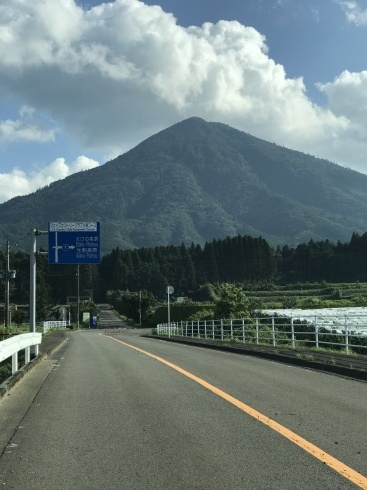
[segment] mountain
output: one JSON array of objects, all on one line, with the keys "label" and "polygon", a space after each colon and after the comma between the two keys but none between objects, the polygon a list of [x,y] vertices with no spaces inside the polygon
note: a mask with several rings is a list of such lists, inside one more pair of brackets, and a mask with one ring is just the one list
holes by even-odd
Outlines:
[{"label": "mountain", "polygon": [[263,236],[273,245],[282,244],[294,245],[298,243],[324,239],[349,241],[353,232],[365,232],[367,228],[367,176],[327,161],[270,143],[220,123],[210,123],[198,118],[189,118],[147,139],[133,149],[97,168],[75,174],[26,196],[18,197],[0,205],[0,239],[18,243],[23,248],[28,249],[27,232],[35,228],[45,230],[49,221],[100,221],[102,248],[104,253],[117,246],[124,248],[186,243],[201,243],[228,236],[242,235]]}]

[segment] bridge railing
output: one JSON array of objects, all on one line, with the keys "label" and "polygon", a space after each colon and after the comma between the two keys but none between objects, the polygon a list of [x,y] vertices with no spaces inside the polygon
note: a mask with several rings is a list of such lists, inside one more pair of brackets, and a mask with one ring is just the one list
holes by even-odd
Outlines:
[{"label": "bridge railing", "polygon": [[42,341],[42,333],[28,333],[26,334],[22,334],[16,335],[10,338],[0,342],[0,363],[12,356],[12,374],[19,370],[18,369],[19,364],[18,359],[19,352],[23,350],[25,351],[25,364],[30,363],[30,351],[31,347],[40,345]]},{"label": "bridge railing", "polygon": [[268,317],[232,319],[227,320],[221,319],[185,321],[168,324],[157,324],[157,334],[165,336],[179,336],[257,344],[267,344],[275,346],[290,346],[294,349],[298,347],[314,347],[318,348],[325,347],[342,349],[348,354],[351,348],[367,354],[367,315],[363,317],[359,316],[326,317],[310,316],[306,315],[300,318],[273,316]]}]

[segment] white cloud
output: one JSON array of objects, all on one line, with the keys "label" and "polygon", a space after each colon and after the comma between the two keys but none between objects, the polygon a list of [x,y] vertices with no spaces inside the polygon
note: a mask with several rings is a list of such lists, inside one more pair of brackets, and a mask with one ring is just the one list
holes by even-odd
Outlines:
[{"label": "white cloud", "polygon": [[335,78],[333,82],[319,85],[320,90],[327,95],[329,102],[329,107],[335,114],[344,116],[356,124],[363,126],[367,118],[367,71],[355,73],[345,70],[342,74]]},{"label": "white cloud", "polygon": [[[355,167],[367,174],[367,123],[367,71],[357,73],[353,73],[346,70],[331,82],[324,84],[319,84],[319,89],[327,96],[330,109],[336,116],[347,121],[342,141],[337,136],[331,140],[332,145],[329,147],[330,156],[334,154],[335,160],[342,158],[346,163],[352,154],[357,161],[362,162]],[[327,151],[325,147],[324,152]]]},{"label": "white cloud", "polygon": [[0,203],[8,200],[14,197],[29,194],[57,180],[63,179],[72,174],[79,171],[91,169],[99,166],[99,162],[80,155],[74,162],[67,164],[63,158],[58,158],[40,171],[27,173],[19,169],[15,169],[9,173],[0,173]]},{"label": "white cloud", "polygon": [[22,105],[19,110],[20,119],[13,120],[13,119],[0,120],[0,145],[6,145],[19,142],[31,142],[44,143],[52,141],[55,141],[55,130],[42,127],[36,122],[33,120],[35,115],[35,109],[27,105]]},{"label": "white cloud", "polygon": [[22,141],[42,143],[55,140],[55,130],[44,129],[34,124],[28,124],[21,120],[9,120],[0,121],[0,144],[7,144]]},{"label": "white cloud", "polygon": [[347,20],[351,23],[355,24],[359,26],[367,25],[367,8],[362,6],[355,0],[340,0],[339,2],[343,9],[345,13]]},{"label": "white cloud", "polygon": [[[365,154],[366,144],[359,138],[360,152],[354,152],[355,139],[367,129],[367,121],[357,117],[360,106],[356,98],[350,97],[349,110],[339,111],[332,99],[332,89],[327,84],[319,87],[329,96],[330,106],[323,108],[312,103],[308,97],[303,80],[288,78],[282,65],[275,63],[269,56],[265,38],[256,30],[236,22],[207,23],[200,27],[179,27],[174,17],[157,6],[148,6],[137,0],[118,0],[85,10],[75,4],[73,0],[9,0],[0,9],[0,96],[14,97],[57,122],[58,127],[80,143],[85,151],[93,149],[115,154],[132,146],[154,133],[186,117],[196,115],[208,120],[224,122],[260,137],[297,149],[326,157],[367,172]],[[343,93],[345,104],[348,99],[347,92],[353,88],[349,84]],[[355,2],[349,2],[350,12]]]}]

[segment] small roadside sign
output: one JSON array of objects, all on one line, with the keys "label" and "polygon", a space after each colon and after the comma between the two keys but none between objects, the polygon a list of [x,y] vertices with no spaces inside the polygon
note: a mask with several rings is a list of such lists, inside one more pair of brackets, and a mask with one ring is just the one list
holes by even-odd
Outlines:
[{"label": "small roadside sign", "polygon": [[49,222],[48,231],[48,252],[49,264],[96,264],[100,263],[100,222]]}]

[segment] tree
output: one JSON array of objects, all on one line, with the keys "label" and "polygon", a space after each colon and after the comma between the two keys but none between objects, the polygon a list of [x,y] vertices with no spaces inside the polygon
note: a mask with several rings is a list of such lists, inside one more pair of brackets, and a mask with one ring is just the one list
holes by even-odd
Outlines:
[{"label": "tree", "polygon": [[151,293],[145,290],[139,292],[125,293],[122,296],[116,292],[110,298],[113,304],[114,308],[116,308],[119,313],[137,322],[140,320],[140,309],[142,321],[146,321],[147,319],[153,311],[157,303],[156,297]]},{"label": "tree", "polygon": [[225,283],[221,287],[218,300],[216,301],[215,308],[215,318],[242,318],[250,316],[250,303],[241,287],[239,287],[234,284]]}]

